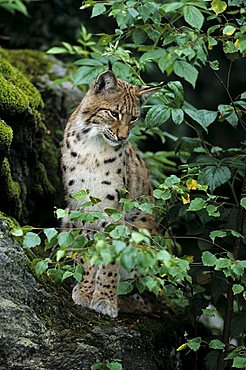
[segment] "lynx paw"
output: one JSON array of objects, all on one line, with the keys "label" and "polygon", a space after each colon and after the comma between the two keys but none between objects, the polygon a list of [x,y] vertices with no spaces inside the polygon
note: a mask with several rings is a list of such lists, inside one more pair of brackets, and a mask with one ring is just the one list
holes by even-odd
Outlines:
[{"label": "lynx paw", "polygon": [[87,293],[82,291],[81,288],[80,284],[77,284],[73,289],[72,294],[72,298],[75,303],[84,307],[90,307],[90,305],[92,297]]},{"label": "lynx paw", "polygon": [[106,299],[101,299],[97,301],[94,298],[91,302],[90,307],[91,309],[95,310],[95,311],[111,317],[112,318],[116,318],[118,315],[118,311],[117,304],[114,302],[110,301]]}]

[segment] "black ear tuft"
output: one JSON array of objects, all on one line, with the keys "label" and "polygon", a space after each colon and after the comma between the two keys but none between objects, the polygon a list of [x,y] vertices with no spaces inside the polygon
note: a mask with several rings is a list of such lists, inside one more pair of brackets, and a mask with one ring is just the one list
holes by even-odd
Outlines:
[{"label": "black ear tuft", "polygon": [[137,96],[139,97],[141,105],[144,102],[149,96],[153,94],[157,91],[161,89],[166,83],[167,82],[164,82],[157,86],[143,86],[138,89]]},{"label": "black ear tuft", "polygon": [[96,94],[97,93],[110,89],[115,89],[117,86],[117,79],[113,72],[109,70],[108,71],[101,73],[97,78],[94,86]]},{"label": "black ear tuft", "polygon": [[108,64],[108,70],[112,71],[112,63],[109,59]]}]

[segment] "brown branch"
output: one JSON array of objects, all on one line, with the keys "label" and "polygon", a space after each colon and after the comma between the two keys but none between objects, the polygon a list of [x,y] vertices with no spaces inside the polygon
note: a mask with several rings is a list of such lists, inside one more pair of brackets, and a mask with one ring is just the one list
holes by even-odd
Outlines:
[{"label": "brown branch", "polygon": [[[227,355],[229,347],[230,335],[231,323],[232,319],[233,307],[234,297],[232,288],[233,288],[234,281],[230,278],[228,279],[227,296],[227,300],[225,314],[223,329],[222,340],[225,344],[225,348],[220,354],[218,358],[217,365],[217,370],[224,370],[224,360]],[[236,228],[239,233],[243,235],[244,215],[244,209],[240,204],[237,217],[237,226]],[[239,258],[241,243],[241,238],[237,238],[234,245],[233,250],[233,255],[235,260]],[[246,195],[246,171],[245,173],[241,193],[241,198]]]}]

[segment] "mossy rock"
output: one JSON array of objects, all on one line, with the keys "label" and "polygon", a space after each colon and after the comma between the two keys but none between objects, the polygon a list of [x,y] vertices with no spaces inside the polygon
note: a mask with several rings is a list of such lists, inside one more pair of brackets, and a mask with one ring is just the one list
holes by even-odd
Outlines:
[{"label": "mossy rock", "polygon": [[67,82],[60,85],[53,85],[53,80],[64,76],[68,73],[60,61],[39,51],[27,50],[5,50],[0,47],[0,163],[1,173],[0,185],[1,189],[0,200],[0,210],[13,217],[22,224],[31,224],[35,226],[49,226],[56,223],[54,216],[54,207],[64,207],[62,179],[60,168],[60,144],[64,127],[69,115],[81,99],[81,91],[72,88],[71,83]]},{"label": "mossy rock", "polygon": [[16,68],[10,64],[7,60],[0,58],[0,82],[1,86],[0,93],[0,110],[3,115],[13,115],[22,113],[29,109],[37,109],[43,107],[43,102],[40,94],[38,91],[24,75]]},{"label": "mossy rock", "polygon": [[38,81],[41,75],[47,74],[51,75],[51,70],[53,62],[46,54],[40,51],[32,50],[5,50],[0,47],[0,56],[7,60],[27,77],[30,82],[34,83],[37,79]]}]

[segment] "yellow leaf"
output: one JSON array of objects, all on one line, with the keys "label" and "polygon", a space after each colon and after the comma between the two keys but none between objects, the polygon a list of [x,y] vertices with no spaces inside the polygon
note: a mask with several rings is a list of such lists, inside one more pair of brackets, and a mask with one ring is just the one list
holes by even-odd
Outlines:
[{"label": "yellow leaf", "polygon": [[196,180],[192,179],[188,179],[186,185],[187,185],[187,189],[190,190],[197,190],[198,186],[198,182]]},{"label": "yellow leaf", "polygon": [[208,50],[212,50],[213,49],[212,45],[208,45]]},{"label": "yellow leaf", "polygon": [[177,351],[180,351],[186,348],[187,347],[187,343],[185,343],[183,344],[177,348]]},{"label": "yellow leaf", "polygon": [[189,204],[190,202],[190,195],[188,194],[187,193],[186,198],[183,196],[181,196],[181,197],[183,204]]},{"label": "yellow leaf", "polygon": [[192,263],[194,259],[194,256],[190,255],[189,256],[185,256],[185,258],[184,259],[190,263]]},{"label": "yellow leaf", "polygon": [[211,6],[214,12],[217,14],[224,12],[226,10],[227,6],[226,2],[219,0],[214,0],[211,2]]},{"label": "yellow leaf", "polygon": [[239,39],[236,39],[236,41],[234,43],[235,48],[238,48],[239,43]]}]

